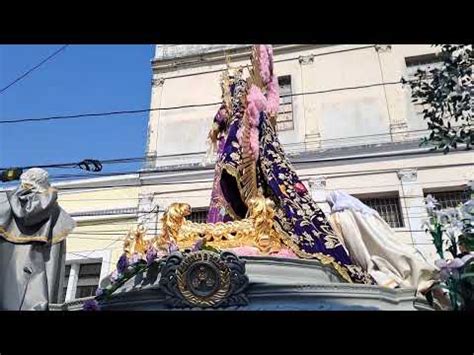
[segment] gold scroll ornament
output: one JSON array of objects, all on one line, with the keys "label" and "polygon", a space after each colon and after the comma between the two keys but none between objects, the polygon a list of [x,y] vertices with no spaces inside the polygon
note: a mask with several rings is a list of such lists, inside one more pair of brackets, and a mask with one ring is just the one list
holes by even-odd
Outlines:
[{"label": "gold scroll ornament", "polygon": [[142,226],[130,231],[124,243],[124,251],[129,258],[135,253],[145,258],[147,248],[151,243],[157,250],[167,251],[170,243],[176,243],[180,251],[191,247],[202,238],[205,244],[214,248],[222,250],[240,247],[256,247],[264,255],[278,252],[282,247],[280,236],[274,227],[274,203],[269,199],[259,196],[250,200],[248,217],[239,221],[211,223],[194,223],[185,218],[191,214],[191,205],[184,203],[172,203],[163,216],[161,232],[151,240],[145,240],[146,229]]}]

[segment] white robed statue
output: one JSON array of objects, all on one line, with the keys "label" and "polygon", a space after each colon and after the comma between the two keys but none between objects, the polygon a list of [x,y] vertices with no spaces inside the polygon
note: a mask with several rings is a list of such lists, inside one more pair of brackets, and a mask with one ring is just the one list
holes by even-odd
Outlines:
[{"label": "white robed statue", "polygon": [[422,293],[427,292],[436,280],[437,269],[424,260],[414,248],[401,242],[390,227],[380,216],[377,212],[364,204],[356,198],[342,191],[333,191],[327,194],[326,199],[331,208],[330,222],[341,238],[353,261],[369,273],[378,285],[393,288],[399,287],[404,288],[413,288]]},{"label": "white robed statue", "polygon": [[57,190],[51,187],[48,181],[48,174],[44,169],[34,168],[28,170],[20,176],[20,184],[15,190],[0,192],[0,310],[48,310],[50,303],[58,302],[59,291],[62,290],[62,284],[66,247],[66,237],[75,226],[75,222],[59,205],[57,201]]}]

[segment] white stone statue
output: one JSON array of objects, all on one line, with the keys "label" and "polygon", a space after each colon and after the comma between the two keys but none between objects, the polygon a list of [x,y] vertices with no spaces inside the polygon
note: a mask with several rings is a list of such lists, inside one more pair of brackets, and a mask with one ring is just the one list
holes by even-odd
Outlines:
[{"label": "white stone statue", "polygon": [[62,282],[65,259],[66,237],[75,226],[75,221],[57,204],[57,190],[51,187],[48,181],[48,174],[44,169],[34,168],[26,171],[20,178],[20,185],[13,191],[0,192],[0,310],[47,310],[50,303],[58,302],[59,293],[62,289]]},{"label": "white stone statue", "polygon": [[332,191],[327,193],[326,199],[331,209],[330,222],[341,238],[353,261],[369,273],[379,285],[392,288],[398,287],[407,288],[414,288],[423,293],[428,291],[437,277],[437,270],[435,266],[428,263],[419,255],[415,249],[401,241],[390,227],[380,216],[377,212],[364,204],[356,198],[342,191]]}]

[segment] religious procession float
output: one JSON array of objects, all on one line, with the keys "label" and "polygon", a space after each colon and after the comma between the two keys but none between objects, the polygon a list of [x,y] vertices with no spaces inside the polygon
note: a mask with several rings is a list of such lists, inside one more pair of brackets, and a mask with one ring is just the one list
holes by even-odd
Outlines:
[{"label": "religious procession float", "polygon": [[[232,68],[229,64],[222,77],[222,104],[213,121],[209,141],[216,155],[215,174],[207,223],[195,223],[186,219],[191,214],[191,205],[180,202],[172,203],[162,217],[161,230],[157,235],[149,237],[143,225],[131,230],[125,239],[121,256],[107,286],[98,289],[96,296],[86,302],[67,303],[56,308],[64,310],[213,310],[429,310],[472,309],[472,277],[463,277],[472,273],[474,256],[472,252],[472,198],[462,209],[464,223],[456,242],[460,246],[450,260],[442,260],[434,265],[423,259],[415,249],[400,242],[388,225],[377,213],[357,199],[341,191],[332,191],[326,196],[332,212],[328,215],[323,212],[299,178],[282,148],[275,129],[279,104],[278,80],[274,72],[272,46],[254,45],[251,57],[251,64],[245,76],[243,67]],[[27,226],[35,218],[17,219],[16,212],[25,215],[24,203],[2,203],[0,226],[0,267],[10,272],[0,274],[0,308],[48,309],[48,286],[57,282],[62,237],[72,229],[72,223],[57,205],[41,210],[57,198],[38,168],[33,173],[26,172],[19,189],[8,197],[11,201],[32,199],[27,203],[33,214],[39,211],[45,216],[60,216],[47,218],[49,237],[42,248],[34,248],[28,243],[40,234]],[[35,274],[22,272],[32,255],[45,255],[45,251],[59,254],[50,261],[36,257],[39,272],[19,306],[18,301],[26,283],[10,275],[18,275],[30,281]],[[429,229],[435,242],[443,244],[443,229],[435,214]],[[12,289],[18,290],[17,297],[6,297]]]}]

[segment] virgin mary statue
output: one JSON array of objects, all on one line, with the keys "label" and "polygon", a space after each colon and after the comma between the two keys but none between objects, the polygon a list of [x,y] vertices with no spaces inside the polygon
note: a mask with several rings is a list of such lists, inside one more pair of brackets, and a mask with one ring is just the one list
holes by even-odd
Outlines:
[{"label": "virgin mary statue", "polygon": [[51,187],[48,181],[48,173],[42,169],[34,168],[23,173],[20,178],[21,182],[19,187],[12,192],[0,192],[0,310],[47,310],[50,303],[57,302],[61,286],[65,257],[65,239],[68,234],[75,226],[74,220],[57,204],[57,191]]},{"label": "virgin mary statue", "polygon": [[359,267],[354,264],[323,213],[318,207],[296,173],[283,150],[275,130],[276,118],[279,106],[279,90],[278,81],[273,69],[273,51],[270,45],[257,45],[252,48],[251,63],[248,80],[243,78],[243,68],[237,69],[233,75],[227,70],[224,74],[222,80],[223,102],[215,118],[209,137],[217,152],[215,177],[208,218],[209,223],[242,219],[246,217],[250,200],[258,195],[271,199],[275,205],[275,226],[283,242],[291,252],[302,258],[312,258],[332,267],[348,282],[373,283],[372,278]]}]

